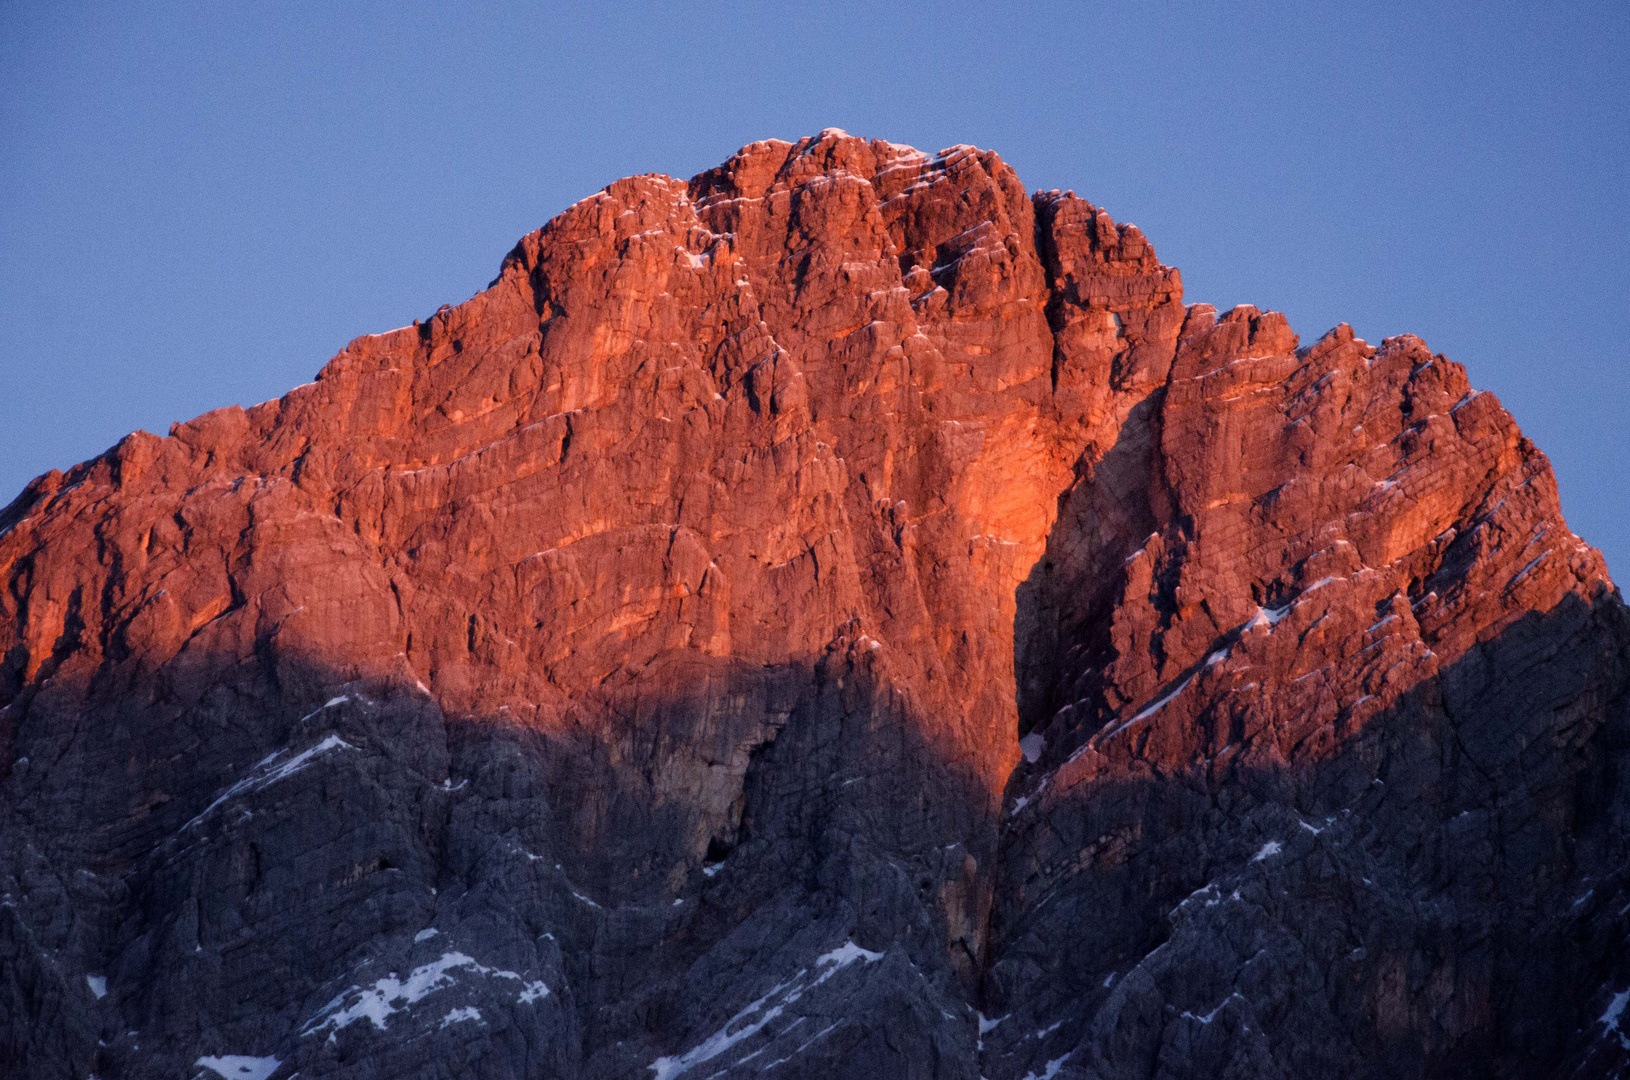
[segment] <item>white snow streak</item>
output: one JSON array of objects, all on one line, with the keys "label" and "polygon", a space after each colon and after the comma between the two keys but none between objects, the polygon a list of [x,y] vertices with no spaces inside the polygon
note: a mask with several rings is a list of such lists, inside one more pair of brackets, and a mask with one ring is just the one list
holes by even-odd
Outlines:
[{"label": "white snow streak", "polygon": [[1182,1013],[1183,1017],[1194,1020],[1202,1024],[1210,1024],[1227,1003],[1238,996],[1245,1000],[1236,992],[1227,996],[1205,1016],[1198,1016],[1187,1010]]},{"label": "white snow streak", "polygon": [[[330,1035],[361,1019],[367,1019],[378,1029],[384,1029],[389,1016],[454,983],[451,971],[466,969],[478,974],[520,981],[519,973],[498,970],[482,965],[466,954],[454,951],[446,953],[436,961],[413,969],[405,981],[394,975],[376,981],[369,989],[354,986],[332,999],[301,1032],[303,1036],[315,1034],[327,1028],[332,1028]],[[342,1008],[347,996],[357,995],[348,1007]]]},{"label": "white snow streak", "polygon": [[1625,991],[1616,993],[1606,1010],[1599,1021],[1606,1026],[1607,1031],[1616,1036],[1624,1048],[1630,1049],[1630,1039],[1619,1026],[1619,1021],[1630,1001],[1630,988]]},{"label": "white snow streak", "polygon": [[1093,741],[1111,738],[1135,724],[1153,715],[1181,694],[1188,687],[1196,675],[1190,675],[1170,693],[1151,704],[1128,720]]},{"label": "white snow streak", "polygon": [[790,1060],[815,1042],[841,1025],[844,1021],[840,1020],[825,1028],[799,1046],[792,1054],[763,1066],[760,1072],[767,1072],[777,1066]]},{"label": "white snow streak", "polygon": [[[288,760],[278,763],[287,750],[276,751],[259,762],[248,776],[236,783],[184,826],[183,831],[198,824],[222,803],[236,796],[266,788],[300,771],[317,758],[332,751],[344,749],[357,749],[337,735],[330,735],[319,743]],[[339,698],[329,704],[347,699]]]},{"label": "white snow streak", "polygon": [[[654,1080],[674,1080],[697,1066],[718,1057],[759,1032],[783,1014],[786,1006],[796,1002],[806,991],[824,983],[839,971],[857,962],[872,964],[884,958],[884,953],[867,950],[847,940],[843,945],[816,958],[814,968],[823,969],[818,978],[806,985],[803,981],[810,969],[802,969],[790,979],[777,984],[766,993],[740,1010],[721,1027],[702,1042],[681,1055],[661,1057],[647,1067],[656,1074]],[[804,1043],[794,1054],[799,1052],[837,1026],[833,1024]],[[784,1058],[763,1067],[764,1072],[788,1059]],[[773,999],[779,999],[775,1005],[766,1005]]]}]

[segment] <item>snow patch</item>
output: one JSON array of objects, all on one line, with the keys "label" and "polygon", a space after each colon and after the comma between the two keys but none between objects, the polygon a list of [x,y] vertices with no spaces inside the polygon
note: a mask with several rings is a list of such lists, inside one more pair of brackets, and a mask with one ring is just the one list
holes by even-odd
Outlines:
[{"label": "snow patch", "polygon": [[484,1023],[480,1010],[472,1006],[450,1010],[443,1018],[438,1029],[443,1029],[453,1024],[464,1022],[477,1022]]},{"label": "snow patch", "polygon": [[1259,607],[1256,614],[1242,626],[1242,630],[1248,631],[1261,625],[1265,625],[1271,628],[1286,617],[1294,605],[1294,601],[1279,608],[1269,608]]},{"label": "snow patch", "polygon": [[1042,1073],[1038,1074],[1028,1070],[1023,1080],[1050,1080],[1058,1075],[1064,1064],[1070,1057],[1072,1052],[1068,1052],[1061,1057],[1048,1061]]},{"label": "snow patch", "polygon": [[414,941],[417,944],[428,940],[438,935],[439,931],[434,928],[428,928],[418,932],[415,936]]},{"label": "snow patch", "polygon": [[1614,1034],[1625,1049],[1630,1049],[1630,1040],[1619,1026],[1619,1021],[1630,1001],[1630,988],[1625,991],[1616,993],[1599,1022],[1605,1025],[1607,1032]]},{"label": "snow patch", "polygon": [[[335,997],[301,1030],[302,1036],[308,1036],[331,1028],[330,1036],[358,1020],[367,1019],[378,1029],[384,1029],[389,1016],[416,1003],[435,991],[454,984],[453,971],[463,969],[479,974],[518,979],[517,973],[498,971],[480,964],[468,955],[456,951],[446,953],[437,960],[414,969],[405,981],[394,975],[376,981],[368,990],[355,986]],[[347,998],[353,994],[357,995],[349,1006],[342,1008]]]},{"label": "snow patch", "polygon": [[193,1065],[209,1069],[227,1080],[265,1080],[282,1064],[277,1057],[255,1057],[238,1055],[202,1056]]},{"label": "snow patch", "polygon": [[517,998],[517,1002],[521,1004],[529,1004],[543,999],[549,996],[551,992],[550,988],[542,981],[534,981],[526,984]]},{"label": "snow patch", "polygon": [[[808,990],[820,985],[844,968],[861,961],[870,964],[882,959],[885,954],[864,949],[850,941],[816,958],[815,969],[825,969],[820,976],[806,986],[803,981],[809,969],[803,969],[790,979],[777,984],[762,996],[744,1007],[708,1038],[682,1055],[661,1057],[647,1067],[655,1073],[655,1080],[674,1080],[699,1065],[714,1059],[760,1031],[783,1014],[787,1005],[796,1001]],[[836,1022],[801,1045],[796,1054],[837,1026]],[[763,1067],[764,1072],[788,1059],[784,1058]],[[781,1033],[802,1022],[801,1017]],[[767,1005],[773,999],[779,999],[775,1005]]]},{"label": "snow patch", "polygon": [[[746,1006],[703,1042],[681,1056],[659,1058],[648,1067],[656,1073],[655,1080],[674,1080],[696,1066],[723,1054],[742,1041],[754,1035],[783,1013],[784,1007],[778,1004],[765,1010],[764,1003],[786,988],[788,984],[782,983],[776,985],[770,992]],[[757,1019],[740,1027],[735,1025],[755,1013],[760,1013]]]},{"label": "snow patch", "polygon": [[1510,581],[1507,587],[1512,587],[1520,583],[1537,565],[1551,554],[1550,550],[1546,550],[1526,564]]},{"label": "snow patch", "polygon": [[91,975],[87,974],[85,978],[90,991],[98,1001],[107,995],[107,980],[105,976]]},{"label": "snow patch", "polygon": [[1045,739],[1041,734],[1032,732],[1019,740],[1020,749],[1026,761],[1032,764],[1038,761],[1045,747]]},{"label": "snow patch", "polygon": [[1282,844],[1276,840],[1270,840],[1263,845],[1252,859],[1252,862],[1259,862],[1281,853],[1282,849]]},{"label": "snow patch", "polygon": [[[275,751],[258,763],[248,776],[236,783],[184,826],[183,831],[198,824],[222,803],[236,796],[264,789],[300,771],[320,756],[342,749],[357,750],[338,735],[330,735],[319,743],[286,761],[278,762],[288,750]],[[329,704],[348,699],[342,697]]]},{"label": "snow patch", "polygon": [[867,965],[884,959],[884,953],[867,950],[850,941],[841,946],[817,958],[814,965],[819,968],[831,965],[831,969],[823,973],[812,985],[818,986],[842,969],[862,959]]}]

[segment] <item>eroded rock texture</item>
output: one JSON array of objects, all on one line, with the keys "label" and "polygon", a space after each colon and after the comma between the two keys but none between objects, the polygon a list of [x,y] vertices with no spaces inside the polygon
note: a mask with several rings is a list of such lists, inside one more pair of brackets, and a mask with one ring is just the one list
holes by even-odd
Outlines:
[{"label": "eroded rock texture", "polygon": [[38,1077],[989,1077],[1608,1076],[1630,1048],[1627,854],[1630,621],[1600,558],[1563,524],[1548,462],[1460,368],[1407,335],[1372,348],[1342,327],[1304,348],[1278,314],[1194,305],[1139,232],[1070,193],[1029,193],[997,155],[962,146],[936,155],[832,132],[799,143],[759,142],[688,183],[653,174],[619,181],[521,241],[487,291],[418,325],[352,342],[311,384],[253,409],[226,408],[36,481],[0,517],[0,1069]]}]

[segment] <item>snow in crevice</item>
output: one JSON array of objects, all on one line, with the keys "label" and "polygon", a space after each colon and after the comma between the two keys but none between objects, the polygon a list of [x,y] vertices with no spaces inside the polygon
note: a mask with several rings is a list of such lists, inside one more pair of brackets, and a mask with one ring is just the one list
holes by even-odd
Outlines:
[{"label": "snow in crevice", "polygon": [[323,711],[345,703],[350,700],[350,696],[342,694],[332,698],[327,701],[322,705],[300,718],[300,722],[303,723],[313,718]]},{"label": "snow in crevice", "polygon": [[1030,794],[1017,797],[1013,806],[1008,813],[1009,817],[1016,816],[1027,806],[1040,797],[1050,784],[1051,776],[1044,776],[1039,784]]},{"label": "snow in crevice", "polygon": [[1180,1015],[1184,1018],[1194,1020],[1202,1024],[1210,1024],[1221,1010],[1232,1000],[1236,998],[1244,1000],[1241,995],[1236,992],[1230,994],[1221,1001],[1208,1013],[1202,1016],[1197,1015],[1190,1011],[1186,1010]]},{"label": "snow in crevice", "polygon": [[1194,680],[1196,674],[1192,674],[1169,693],[1146,707],[1129,719],[1095,739],[1095,743],[1113,737],[1158,712],[1173,700],[1183,693]]},{"label": "snow in crevice", "polygon": [[[789,983],[778,983],[769,993],[747,1005],[708,1038],[681,1056],[659,1058],[648,1067],[656,1073],[655,1080],[673,1080],[693,1068],[726,1052],[739,1043],[757,1033],[783,1013],[784,1006],[779,1004],[765,1009],[765,1003],[788,988]],[[743,1023],[756,1014],[756,1019]]]},{"label": "snow in crevice", "polygon": [[267,1080],[282,1062],[274,1056],[258,1057],[238,1055],[202,1056],[194,1062],[194,1066],[209,1069],[227,1080]]},{"label": "snow in crevice", "polygon": [[885,954],[864,949],[849,940],[843,945],[817,958],[815,962],[817,969],[827,968],[811,986],[818,986],[825,982],[840,970],[858,961],[863,961],[868,964],[874,963],[883,959]]},{"label": "snow in crevice", "polygon": [[[340,1030],[359,1020],[366,1019],[377,1029],[386,1029],[388,1017],[410,1007],[434,992],[455,985],[454,972],[460,971],[520,982],[523,976],[516,972],[496,969],[479,963],[468,955],[455,951],[445,953],[433,962],[414,968],[404,981],[394,974],[378,980],[369,988],[353,986],[329,1001],[301,1031],[303,1037],[330,1030],[330,1040]],[[526,1000],[527,990],[522,990],[522,1000]],[[544,986],[539,998],[549,991]],[[541,982],[528,985],[541,987]]]},{"label": "snow in crevice", "polygon": [[1366,630],[1366,634],[1372,633],[1391,622],[1398,620],[1398,615],[1389,613],[1388,615],[1373,624]]},{"label": "snow in crevice", "polygon": [[308,749],[286,760],[281,760],[289,753],[287,749],[276,751],[260,761],[248,775],[219,796],[206,808],[183,826],[183,831],[199,824],[214,810],[229,799],[266,788],[302,770],[319,758],[336,751],[358,749],[334,733]]},{"label": "snow in crevice", "polygon": [[1058,1058],[1050,1060],[1046,1064],[1042,1073],[1038,1073],[1028,1070],[1023,1080],[1051,1080],[1058,1075],[1066,1061],[1070,1058],[1072,1053],[1068,1052]]},{"label": "snow in crevice", "polygon": [[1527,563],[1510,581],[1507,586],[1509,588],[1517,585],[1541,562],[1551,554],[1551,550],[1546,550]]},{"label": "snow in crevice", "polygon": [[1207,885],[1195,890],[1175,907],[1169,914],[1174,916],[1190,904],[1199,901],[1207,908],[1215,906],[1221,902],[1221,894],[1215,883],[1208,883]]},{"label": "snow in crevice", "polygon": [[1620,1020],[1630,1000],[1630,988],[1614,995],[1607,1009],[1598,1021],[1607,1027],[1603,1035],[1611,1034],[1617,1038],[1623,1048],[1630,1049],[1630,1038],[1619,1026]]},{"label": "snow in crevice", "polygon": [[841,1025],[844,1021],[840,1020],[831,1024],[807,1040],[789,1055],[769,1063],[762,1067],[761,1072],[766,1072],[790,1060]]},{"label": "snow in crevice", "polygon": [[[871,964],[883,959],[885,954],[865,949],[850,940],[844,944],[816,958],[812,968],[820,974],[812,981],[805,982],[812,969],[802,968],[791,978],[778,983],[762,996],[745,1006],[703,1041],[681,1055],[661,1057],[647,1067],[655,1073],[655,1080],[674,1080],[700,1065],[713,1060],[761,1031],[785,1013],[786,1007],[796,1002],[807,992],[823,984],[840,971],[856,963]],[[838,1025],[834,1024],[807,1041],[789,1056],[793,1056]],[[779,1037],[803,1021],[801,1016],[775,1035]],[[764,1072],[788,1059],[784,1058],[763,1067]],[[746,1057],[754,1057],[763,1052],[762,1048]]]},{"label": "snow in crevice", "polygon": [[1036,732],[1031,732],[1019,740],[1019,746],[1024,757],[1027,762],[1033,764],[1038,761],[1046,745],[1044,736]]},{"label": "snow in crevice", "polygon": [[444,1016],[439,1025],[439,1029],[444,1029],[453,1024],[464,1022],[476,1022],[485,1024],[479,1009],[472,1007],[464,1007],[451,1010]]},{"label": "snow in crevice", "polygon": [[1292,601],[1279,608],[1273,608],[1259,607],[1255,615],[1239,628],[1242,632],[1251,630],[1259,626],[1274,627],[1288,615],[1296,602]]}]

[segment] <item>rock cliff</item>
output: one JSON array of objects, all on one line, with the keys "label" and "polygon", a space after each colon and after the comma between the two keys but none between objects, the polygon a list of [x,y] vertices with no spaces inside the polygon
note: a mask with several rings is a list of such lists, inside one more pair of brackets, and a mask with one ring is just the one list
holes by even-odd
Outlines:
[{"label": "rock cliff", "polygon": [[38,1077],[923,1078],[1614,1076],[1630,1067],[1630,695],[1630,619],[1600,557],[1563,523],[1551,467],[1492,396],[1410,335],[1369,346],[1344,325],[1305,346],[1276,313],[1192,304],[1140,232],[1070,192],[1029,192],[996,154],[962,146],[935,155],[829,131],[797,143],[758,142],[688,183],[656,174],[620,180],[520,241],[486,291],[413,326],[352,341],[311,383],[253,409],[225,408],[33,482],[0,519],[0,1071]]}]

